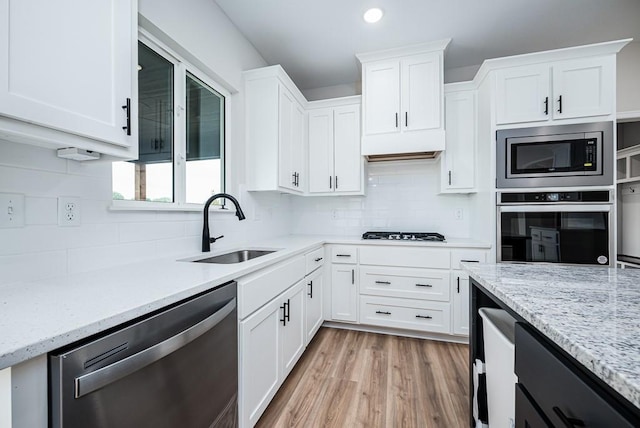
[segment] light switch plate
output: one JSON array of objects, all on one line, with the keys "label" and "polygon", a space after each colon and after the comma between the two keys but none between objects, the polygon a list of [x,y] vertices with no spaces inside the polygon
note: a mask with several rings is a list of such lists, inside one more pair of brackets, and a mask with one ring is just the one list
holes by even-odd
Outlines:
[{"label": "light switch plate", "polygon": [[25,215],[24,208],[24,194],[14,194],[0,193],[0,228],[14,228],[23,227]]},{"label": "light switch plate", "polygon": [[58,197],[58,226],[80,226],[81,220],[80,197]]}]

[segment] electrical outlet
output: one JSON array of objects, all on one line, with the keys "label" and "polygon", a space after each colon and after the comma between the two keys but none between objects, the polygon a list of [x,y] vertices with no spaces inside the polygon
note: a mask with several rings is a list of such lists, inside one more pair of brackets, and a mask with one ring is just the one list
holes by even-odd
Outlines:
[{"label": "electrical outlet", "polygon": [[58,197],[58,222],[59,226],[78,226],[81,224],[80,207],[80,198],[76,197]]},{"label": "electrical outlet", "polygon": [[20,194],[0,194],[0,228],[15,228],[24,226],[24,219],[25,215],[24,210],[24,195]]},{"label": "electrical outlet", "polygon": [[456,220],[462,220],[463,218],[463,209],[459,208],[457,209],[455,209],[454,216]]}]

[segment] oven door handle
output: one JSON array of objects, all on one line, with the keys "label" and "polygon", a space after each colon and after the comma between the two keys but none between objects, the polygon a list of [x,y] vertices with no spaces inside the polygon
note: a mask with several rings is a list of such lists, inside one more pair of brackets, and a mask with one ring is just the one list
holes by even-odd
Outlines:
[{"label": "oven door handle", "polygon": [[510,212],[611,212],[612,207],[612,203],[592,204],[584,204],[580,203],[568,204],[544,204],[540,203],[536,204],[527,204],[529,205],[520,204],[498,205],[499,213]]},{"label": "oven door handle", "polygon": [[80,398],[141,369],[161,359],[187,345],[213,328],[231,313],[236,307],[236,298],[233,298],[224,306],[213,314],[183,331],[165,340],[139,352],[95,371],[75,378],[75,398]]}]

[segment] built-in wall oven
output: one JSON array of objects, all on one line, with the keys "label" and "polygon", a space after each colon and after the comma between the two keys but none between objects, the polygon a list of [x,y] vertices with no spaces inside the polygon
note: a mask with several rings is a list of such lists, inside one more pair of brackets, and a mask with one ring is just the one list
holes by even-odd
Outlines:
[{"label": "built-in wall oven", "polygon": [[496,135],[497,173],[496,187],[501,188],[590,186],[605,186],[613,184],[613,122],[599,122],[593,123],[499,130]]},{"label": "built-in wall oven", "polygon": [[611,190],[595,191],[527,192],[499,192],[497,202],[497,260],[501,262],[542,262],[572,264],[586,264],[614,266],[615,261],[610,256],[614,254],[612,237],[613,223],[613,208]]}]

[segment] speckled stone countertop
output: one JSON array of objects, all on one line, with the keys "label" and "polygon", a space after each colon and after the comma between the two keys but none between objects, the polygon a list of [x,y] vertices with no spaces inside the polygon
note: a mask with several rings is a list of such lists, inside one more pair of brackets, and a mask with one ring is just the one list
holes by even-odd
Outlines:
[{"label": "speckled stone countertop", "polygon": [[305,252],[325,244],[404,246],[445,248],[489,248],[488,244],[470,240],[452,239],[444,242],[380,241],[364,241],[357,237],[310,236],[290,235],[249,244],[226,247],[217,244],[210,254],[211,256],[238,248],[273,249],[279,251],[246,262],[227,265],[200,263],[189,263],[185,261],[204,257],[202,253],[167,258],[158,254],[158,259],[88,272],[25,282],[0,283],[0,370],[54,350],[167,306],[228,281],[233,280]]},{"label": "speckled stone countertop", "polygon": [[463,266],[477,282],[606,383],[640,409],[640,269],[611,269],[596,267],[575,267],[540,264],[467,264]]}]

